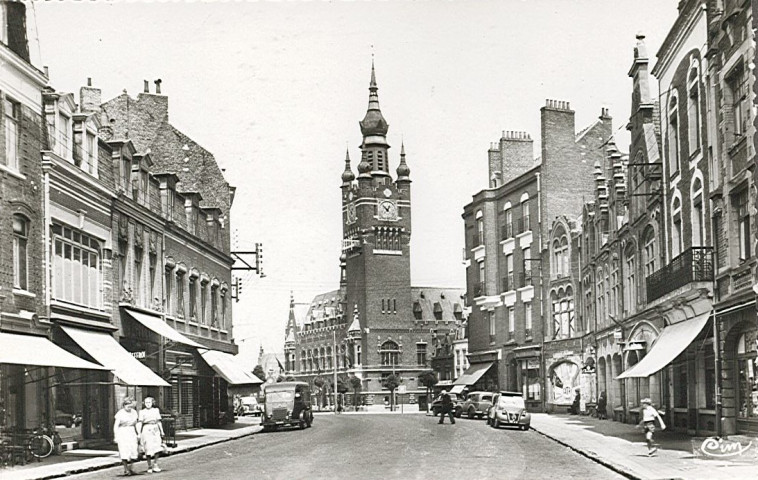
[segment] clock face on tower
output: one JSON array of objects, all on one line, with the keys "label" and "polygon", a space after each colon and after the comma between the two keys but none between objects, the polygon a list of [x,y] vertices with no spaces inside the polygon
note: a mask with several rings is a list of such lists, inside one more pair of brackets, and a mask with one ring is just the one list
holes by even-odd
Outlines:
[{"label": "clock face on tower", "polygon": [[390,200],[381,200],[378,205],[378,217],[383,220],[397,220],[398,216],[396,204]]}]

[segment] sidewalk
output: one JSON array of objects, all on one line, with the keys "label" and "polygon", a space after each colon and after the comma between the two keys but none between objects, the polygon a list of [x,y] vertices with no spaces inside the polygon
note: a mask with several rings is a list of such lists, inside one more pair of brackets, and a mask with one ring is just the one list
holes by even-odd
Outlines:
[{"label": "sidewalk", "polygon": [[690,436],[668,430],[655,432],[655,441],[660,445],[660,449],[654,457],[647,457],[647,449],[643,432],[628,424],[582,416],[532,414],[531,427],[536,431],[632,479],[647,480],[672,479],[693,480],[730,480],[758,478],[758,464],[754,463],[720,460],[711,460],[697,457],[693,454]]},{"label": "sidewalk", "polygon": [[[52,456],[37,462],[5,468],[0,468],[0,480],[37,480],[57,478],[79,473],[113,467],[121,465],[117,452],[108,450],[73,450],[58,456]],[[234,424],[214,429],[200,429],[177,432],[177,446],[170,449],[169,456],[187,452],[208,446],[251,435],[261,430],[259,423],[251,424],[247,418]]]}]

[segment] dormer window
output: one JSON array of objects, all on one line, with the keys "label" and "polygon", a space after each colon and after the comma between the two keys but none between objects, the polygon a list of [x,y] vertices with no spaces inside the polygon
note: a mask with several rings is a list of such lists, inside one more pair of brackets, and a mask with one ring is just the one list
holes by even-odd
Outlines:
[{"label": "dormer window", "polygon": [[70,159],[71,157],[70,135],[71,127],[71,119],[67,116],[59,112],[58,117],[57,133],[58,139],[58,154],[65,159]]}]

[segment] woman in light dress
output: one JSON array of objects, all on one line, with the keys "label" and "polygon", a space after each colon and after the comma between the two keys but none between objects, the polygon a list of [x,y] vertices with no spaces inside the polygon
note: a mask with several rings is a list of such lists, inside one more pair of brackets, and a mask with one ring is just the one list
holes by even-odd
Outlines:
[{"label": "woman in light dress", "polygon": [[122,461],[124,468],[124,475],[134,475],[135,473],[132,468],[132,463],[138,459],[138,443],[137,430],[138,414],[134,407],[136,401],[131,397],[126,396],[122,403],[122,408],[116,413],[114,425],[113,429],[114,433],[114,439],[118,446],[119,455]]},{"label": "woman in light dress", "polygon": [[158,465],[158,458],[163,449],[163,439],[164,434],[161,421],[161,415],[159,409],[154,406],[155,402],[153,397],[148,396],[143,400],[144,408],[139,412],[137,429],[140,433],[139,438],[147,458],[148,466],[147,473],[160,472],[161,468]]}]

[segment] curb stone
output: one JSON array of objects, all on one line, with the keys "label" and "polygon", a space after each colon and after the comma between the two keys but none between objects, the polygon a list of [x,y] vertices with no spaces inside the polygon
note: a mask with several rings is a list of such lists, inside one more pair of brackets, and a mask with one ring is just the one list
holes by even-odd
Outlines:
[{"label": "curb stone", "polygon": [[[538,430],[532,426],[530,428],[539,434],[554,441],[559,444],[566,447],[579,454],[631,480],[643,480],[642,478],[637,476],[626,468],[604,459],[598,456],[595,452],[587,451],[577,448],[563,441],[543,432]],[[670,479],[674,480],[678,479]]]},{"label": "curb stone", "polygon": [[[65,477],[78,474],[92,472],[120,466],[121,460],[115,460],[111,462],[93,466],[85,467],[76,467],[61,473],[57,473],[44,476],[34,477],[30,477],[30,480],[45,480]],[[220,439],[197,445],[179,448],[171,451],[167,454],[161,456],[168,457],[180,454],[186,453],[206,447],[223,443],[251,436],[261,431],[257,430],[254,432],[248,433],[238,436]]]}]

